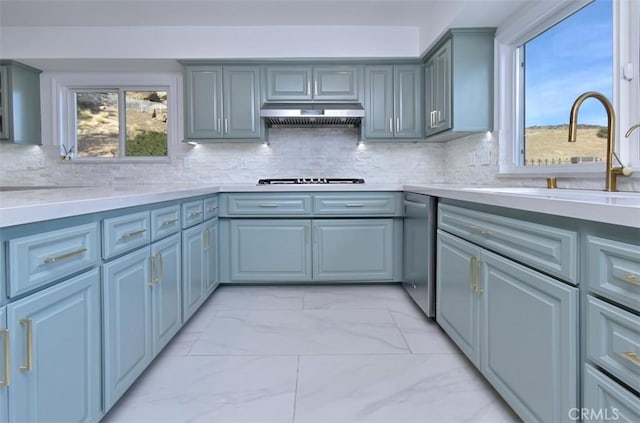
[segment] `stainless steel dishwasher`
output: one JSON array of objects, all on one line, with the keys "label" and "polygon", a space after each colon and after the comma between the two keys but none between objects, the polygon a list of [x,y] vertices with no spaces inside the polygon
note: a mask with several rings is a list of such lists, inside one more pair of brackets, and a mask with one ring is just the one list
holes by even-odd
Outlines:
[{"label": "stainless steel dishwasher", "polygon": [[404,254],[403,272],[404,270],[403,286],[420,308],[430,317],[435,317],[435,233],[436,215],[435,198],[425,195],[410,193],[405,193],[404,200],[404,229],[403,234]]}]

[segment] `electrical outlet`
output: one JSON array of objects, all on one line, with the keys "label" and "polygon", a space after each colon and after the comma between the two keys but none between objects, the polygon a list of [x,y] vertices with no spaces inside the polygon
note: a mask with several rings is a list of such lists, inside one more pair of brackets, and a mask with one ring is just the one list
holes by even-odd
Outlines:
[{"label": "electrical outlet", "polygon": [[192,168],[192,159],[189,157],[184,157],[183,160],[183,165],[185,169],[189,169]]},{"label": "electrical outlet", "polygon": [[240,161],[240,168],[243,169],[248,169],[249,165],[248,166],[249,161],[247,159],[243,158]]},{"label": "electrical outlet", "polygon": [[475,166],[476,162],[476,153],[473,151],[469,152],[468,152],[466,156],[466,162],[468,166]]},{"label": "electrical outlet", "polygon": [[478,163],[483,166],[485,166],[490,165],[491,161],[491,150],[484,150],[480,152],[478,159]]}]

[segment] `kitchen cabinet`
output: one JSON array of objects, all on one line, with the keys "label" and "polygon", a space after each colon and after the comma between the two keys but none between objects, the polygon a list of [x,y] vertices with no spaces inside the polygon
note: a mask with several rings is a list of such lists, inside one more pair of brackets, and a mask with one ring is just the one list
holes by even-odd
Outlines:
[{"label": "kitchen cabinet", "polygon": [[[468,209],[457,205],[440,204],[436,273],[437,289],[436,319],[440,325],[524,421],[563,421],[568,410],[578,405],[578,289],[522,264],[514,259],[521,256],[515,246],[529,254],[538,246],[544,247],[537,250],[543,259],[556,240],[528,239],[528,232],[535,224],[539,229],[538,234],[553,233],[552,227]],[[498,234],[483,224],[499,217],[504,221],[506,230]],[[500,237],[512,237],[512,242],[498,254],[490,250]],[[455,235],[442,229],[458,226],[458,234],[471,230],[474,238],[461,239],[464,235]],[[573,268],[573,263],[563,263],[558,267]],[[479,216],[477,221],[468,218],[474,215]],[[576,255],[566,260],[577,261]]]},{"label": "kitchen cabinet", "polygon": [[10,379],[10,374],[11,370],[10,365],[10,352],[9,350],[10,342],[9,338],[10,334],[7,328],[6,311],[6,307],[0,307],[0,421],[8,421],[8,394]]},{"label": "kitchen cabinet", "polygon": [[493,57],[495,28],[456,28],[448,31],[426,55],[425,64],[425,132],[427,141],[446,141],[479,132],[491,131],[493,127]]},{"label": "kitchen cabinet", "polygon": [[268,65],[265,70],[266,86],[265,101],[271,102],[276,101],[359,101],[359,78],[360,68],[356,65]]},{"label": "kitchen cabinet", "polygon": [[205,295],[207,296],[215,290],[219,284],[219,274],[218,270],[219,266],[218,251],[219,242],[218,237],[218,221],[216,217],[204,223],[204,261],[205,267],[204,271],[205,277]]},{"label": "kitchen cabinet", "polygon": [[34,68],[15,61],[0,60],[0,140],[22,144],[41,144],[40,85],[40,70]]},{"label": "kitchen cabinet", "polygon": [[73,278],[14,302],[6,306],[8,327],[12,338],[10,349],[11,358],[8,413],[10,422],[96,422],[101,415],[101,319],[99,273],[96,268]]},{"label": "kitchen cabinet", "polygon": [[[587,411],[588,421],[606,422],[607,421],[618,421],[631,423],[640,421],[640,397],[627,390],[610,378],[587,363],[585,366],[585,375],[583,383],[584,397],[582,409]],[[571,416],[576,416],[575,412]],[[587,421],[586,417],[583,421]]]},{"label": "kitchen cabinet", "polygon": [[423,138],[423,87],[423,76],[422,65],[379,65],[377,66],[365,66],[365,91],[364,98],[365,116],[363,120],[362,139],[413,138]]},{"label": "kitchen cabinet", "polygon": [[152,348],[151,293],[149,286],[155,282],[151,279],[149,247],[144,247],[103,265],[103,317],[104,339],[104,390],[105,409],[110,409],[143,371],[151,361],[153,354]]},{"label": "kitchen cabinet", "polygon": [[263,137],[263,131],[259,113],[260,105],[260,68],[256,66],[235,66],[197,65],[185,64],[185,123],[187,140],[259,139]]}]

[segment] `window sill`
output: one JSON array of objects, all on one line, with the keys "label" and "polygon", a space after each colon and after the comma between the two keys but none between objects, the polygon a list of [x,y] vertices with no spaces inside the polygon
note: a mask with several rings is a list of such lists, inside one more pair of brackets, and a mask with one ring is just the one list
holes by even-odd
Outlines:
[{"label": "window sill", "polygon": [[116,164],[170,164],[172,160],[168,157],[156,158],[141,158],[76,158],[68,160],[60,160],[61,163],[70,164],[107,164],[111,165]]},{"label": "window sill", "polygon": [[[571,178],[592,179],[596,180],[600,179],[605,180],[605,164],[599,164],[579,165],[575,167],[571,166],[539,166],[529,167],[507,166],[502,166],[496,176],[499,178],[534,178],[561,177]],[[637,165],[630,166],[637,171],[628,177],[634,179],[640,178],[640,167]]]}]

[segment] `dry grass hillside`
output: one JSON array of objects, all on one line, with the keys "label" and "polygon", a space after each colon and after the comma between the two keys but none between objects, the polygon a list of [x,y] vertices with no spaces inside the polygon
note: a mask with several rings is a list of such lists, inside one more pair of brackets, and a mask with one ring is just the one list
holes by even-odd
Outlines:
[{"label": "dry grass hillside", "polygon": [[552,160],[556,162],[560,159],[564,163],[568,163],[572,157],[582,157],[587,158],[592,157],[599,161],[605,160],[606,152],[606,137],[598,136],[600,130],[602,136],[602,127],[586,125],[578,125],[577,136],[577,142],[573,143],[568,143],[568,125],[558,125],[556,126],[542,126],[526,128],[525,133],[525,156],[528,166],[533,159],[537,165],[539,159],[543,165],[546,159],[550,165]]}]

